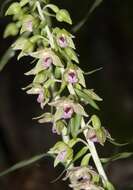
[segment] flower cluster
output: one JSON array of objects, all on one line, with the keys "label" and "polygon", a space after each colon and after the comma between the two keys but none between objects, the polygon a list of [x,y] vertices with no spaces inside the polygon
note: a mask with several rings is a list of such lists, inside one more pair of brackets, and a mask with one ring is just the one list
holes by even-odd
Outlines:
[{"label": "flower cluster", "polygon": [[[82,189],[87,190],[103,190],[104,188],[109,189],[106,182],[108,181],[99,158],[96,151],[94,143],[99,143],[103,146],[107,139],[112,139],[107,131],[101,124],[100,120],[97,115],[90,116],[85,110],[88,105],[98,110],[99,108],[96,101],[103,101],[92,89],[87,89],[84,76],[84,72],[78,65],[79,61],[73,40],[74,36],[65,29],[62,29],[58,27],[52,28],[50,20],[51,12],[52,11],[52,16],[56,18],[57,21],[72,24],[72,21],[67,10],[61,9],[53,4],[47,3],[47,0],[41,1],[37,0],[33,1],[25,0],[20,0],[20,2],[15,2],[11,4],[6,13],[6,15],[13,15],[13,23],[7,26],[4,36],[20,34],[18,38],[12,46],[13,50],[19,50],[18,60],[19,59],[24,56],[31,56],[33,59],[32,65],[33,65],[31,70],[25,73],[25,75],[33,75],[33,80],[31,84],[24,88],[28,94],[33,94],[37,95],[37,101],[43,110],[46,105],[51,108],[51,112],[46,112],[37,118],[41,124],[48,122],[52,124],[52,131],[62,136],[62,141],[57,142],[48,152],[55,157],[54,166],[56,166],[61,162],[67,169],[67,174],[65,179],[69,178],[71,182],[70,187],[80,190]],[[74,155],[74,145],[81,142],[83,145],[82,149]],[[91,156],[96,166],[97,172],[92,169],[89,161]],[[73,167],[77,160],[81,160],[81,165],[77,167]],[[84,135],[83,139],[78,135],[82,133]]]}]

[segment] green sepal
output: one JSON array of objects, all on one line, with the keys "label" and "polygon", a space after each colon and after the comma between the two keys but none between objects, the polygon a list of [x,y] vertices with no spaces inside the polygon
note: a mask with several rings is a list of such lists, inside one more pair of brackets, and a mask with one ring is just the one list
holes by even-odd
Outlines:
[{"label": "green sepal", "polygon": [[33,81],[33,83],[40,83],[38,84],[45,82],[48,78],[49,74],[50,73],[46,70],[39,72],[35,77]]},{"label": "green sepal", "polygon": [[20,3],[16,2],[15,2],[11,4],[7,10],[5,14],[6,15],[19,15],[20,14],[22,10],[21,9]]},{"label": "green sepal", "polygon": [[81,98],[81,100],[85,101],[88,105],[89,104],[94,108],[98,110],[99,110],[99,108],[97,104],[96,104],[94,100],[91,99],[88,95],[89,94],[87,94],[81,90],[80,90],[76,88],[75,87],[75,91],[77,95]]},{"label": "green sepal", "polygon": [[67,47],[67,48],[64,49],[64,50],[68,56],[69,58],[70,59],[76,62],[76,63],[80,63],[79,62],[78,58],[75,52],[72,48]]},{"label": "green sepal", "polygon": [[97,129],[101,128],[101,122],[98,116],[96,115],[92,115],[91,118],[92,124],[94,128],[94,129],[99,130]]},{"label": "green sepal", "polygon": [[65,22],[69,24],[72,24],[72,19],[71,21],[70,15],[68,11],[64,9],[60,9],[56,14],[56,19],[60,22]]},{"label": "green sepal", "polygon": [[39,119],[38,122],[41,123],[48,123],[53,121],[53,115],[50,113],[46,113],[48,112],[45,113],[42,115],[38,117],[34,118],[35,119]]},{"label": "green sepal", "polygon": [[16,36],[18,34],[19,30],[15,23],[11,23],[7,25],[5,30],[4,33],[4,38],[7,38],[9,36]]},{"label": "green sepal", "polygon": [[98,101],[102,101],[103,99],[98,96],[93,90],[94,89],[84,89],[83,91],[92,99]]}]

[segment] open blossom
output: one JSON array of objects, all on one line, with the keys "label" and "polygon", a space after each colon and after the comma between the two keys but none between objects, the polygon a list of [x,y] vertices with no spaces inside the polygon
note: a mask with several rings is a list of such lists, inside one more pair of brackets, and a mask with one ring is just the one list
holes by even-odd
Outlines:
[{"label": "open blossom", "polygon": [[64,105],[63,112],[64,110],[63,117],[64,119],[68,119],[71,118],[74,111],[72,107],[68,105]]},{"label": "open blossom", "polygon": [[62,48],[66,48],[68,45],[68,43],[66,38],[63,34],[62,36],[60,36],[57,40],[58,45]]},{"label": "open blossom", "polygon": [[59,153],[57,156],[57,159],[61,161],[63,161],[65,159],[67,152],[65,149],[60,152]]},{"label": "open blossom", "polygon": [[45,68],[49,68],[53,63],[53,61],[51,57],[47,57],[43,58],[42,64]]},{"label": "open blossom", "polygon": [[37,100],[38,103],[42,103],[44,100],[44,95],[43,91],[40,91],[38,95]]},{"label": "open blossom", "polygon": [[77,74],[75,70],[70,70],[68,73],[68,78],[67,79],[69,83],[73,84],[78,82]]}]

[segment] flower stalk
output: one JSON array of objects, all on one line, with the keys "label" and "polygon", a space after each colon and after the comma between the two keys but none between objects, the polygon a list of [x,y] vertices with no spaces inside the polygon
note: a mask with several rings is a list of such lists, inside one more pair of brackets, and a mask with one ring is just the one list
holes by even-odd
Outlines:
[{"label": "flower stalk", "polygon": [[[59,164],[63,164],[67,171],[65,179],[69,178],[71,183],[69,186],[75,190],[93,190],[91,189],[100,190],[114,190],[114,187],[109,182],[97,152],[93,139],[91,139],[89,134],[93,131],[95,139],[95,143],[99,143],[103,146],[106,141],[110,136],[106,129],[102,127],[99,117],[95,114],[91,114],[92,116],[86,112],[86,106],[91,106],[95,109],[99,109],[97,102],[102,100],[93,90],[86,87],[85,76],[84,78],[85,73],[79,66],[79,60],[75,50],[75,45],[73,41],[74,36],[64,28],[52,27],[51,20],[53,18],[60,22],[64,22],[68,24],[72,24],[72,20],[68,11],[60,8],[54,4],[47,3],[47,0],[41,1],[39,0],[31,2],[20,0],[20,4],[16,2],[11,4],[6,13],[6,15],[14,15],[14,22],[12,27],[7,27],[5,32],[7,36],[13,33],[12,32],[13,26],[15,31],[19,36],[15,43],[12,46],[15,51],[18,50],[20,51],[18,58],[25,56],[31,56],[34,60],[34,67],[25,74],[34,76],[32,83],[25,88],[27,94],[37,95],[37,101],[40,105],[42,111],[46,105],[50,108],[51,112],[44,112],[41,116],[37,117],[39,123],[52,123],[52,132],[61,135],[62,139],[55,144],[47,153],[54,157],[54,168]],[[75,155],[75,145],[82,142],[82,147]],[[96,168],[92,168],[90,160],[91,156]],[[19,27],[15,24],[19,22],[21,23]],[[83,134],[84,138],[80,138],[80,134]],[[75,163],[77,165],[78,160],[79,166],[75,167]],[[27,28],[27,23],[29,24]],[[90,120],[86,123],[84,122]]]}]

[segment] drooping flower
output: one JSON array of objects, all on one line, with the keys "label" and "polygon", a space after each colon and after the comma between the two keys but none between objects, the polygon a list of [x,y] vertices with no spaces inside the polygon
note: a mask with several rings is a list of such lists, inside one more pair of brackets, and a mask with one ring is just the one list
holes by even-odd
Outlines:
[{"label": "drooping flower", "polygon": [[58,45],[62,48],[66,48],[68,45],[67,38],[63,35],[61,36],[57,39],[57,41]]},{"label": "drooping flower", "polygon": [[70,70],[68,73],[67,79],[69,83],[74,84],[78,82],[78,79],[77,74],[75,70]]},{"label": "drooping flower", "polygon": [[89,139],[91,141],[95,143],[96,142],[98,142],[98,139],[96,133],[94,129],[89,129],[87,133],[87,139]]},{"label": "drooping flower", "polygon": [[41,104],[44,100],[44,92],[41,90],[38,95],[37,100],[37,102]]},{"label": "drooping flower", "polygon": [[71,184],[69,185],[71,188],[75,188],[81,190],[81,189],[88,190],[103,190],[103,188],[99,186],[95,185],[94,180],[93,182],[94,178],[97,178],[98,180],[99,175],[91,168],[93,167],[89,167],[81,166],[83,167],[79,166],[81,167],[73,167],[73,168],[68,170],[66,176],[63,180],[65,180],[69,178],[71,179]]},{"label": "drooping flower", "polygon": [[64,119],[68,119],[71,118],[74,111],[72,107],[70,105],[66,104],[65,104],[63,108],[64,114],[63,112],[63,117]]},{"label": "drooping flower", "polygon": [[48,56],[48,57],[43,58],[42,63],[42,64],[46,69],[50,67],[53,63],[53,62],[52,58]]}]

